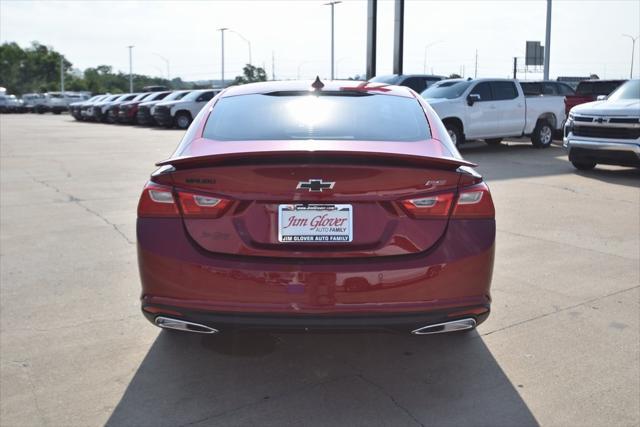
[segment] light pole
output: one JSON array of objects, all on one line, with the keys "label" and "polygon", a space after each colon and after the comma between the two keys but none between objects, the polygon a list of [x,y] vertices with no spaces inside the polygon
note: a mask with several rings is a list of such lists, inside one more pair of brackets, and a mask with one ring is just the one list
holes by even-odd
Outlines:
[{"label": "light pole", "polygon": [[228,30],[228,28],[220,28],[217,30],[221,32],[221,79],[222,81],[221,85],[224,89],[225,85],[224,72],[224,31]]},{"label": "light pole", "polygon": [[423,72],[425,74],[426,74],[427,58],[427,49],[430,47],[442,42],[442,40],[439,40],[426,45],[425,44],[424,53]]},{"label": "light pole", "polygon": [[634,55],[635,51],[635,44],[638,39],[640,36],[635,37],[635,38],[630,35],[626,34],[623,34],[623,36],[630,38],[632,41],[632,49],[631,62],[630,79],[634,78],[633,77]]},{"label": "light pole", "polygon": [[154,53],[154,55],[158,56],[159,58],[165,62],[167,71],[167,80],[171,81],[170,76],[170,61],[166,58],[158,53]]},{"label": "light pole", "polygon": [[246,42],[248,46],[249,56],[249,64],[252,64],[252,56],[251,43],[248,39],[238,32],[231,29],[226,29],[229,31],[235,34],[245,41]]},{"label": "light pole", "polygon": [[132,45],[131,45],[126,47],[129,49],[129,64],[130,68],[129,73],[129,92],[133,94],[133,83],[132,64],[132,49],[136,46]]},{"label": "light pole", "polygon": [[544,81],[549,79],[550,59],[551,32],[552,6],[552,0],[547,0],[546,21],[546,30],[545,39],[544,56],[543,77]]},{"label": "light pole", "polygon": [[334,45],[334,9],[335,5],[341,3],[341,1],[331,1],[331,2],[324,4],[331,6],[331,74],[331,80],[333,80],[335,76],[334,59],[334,50],[335,52]]}]

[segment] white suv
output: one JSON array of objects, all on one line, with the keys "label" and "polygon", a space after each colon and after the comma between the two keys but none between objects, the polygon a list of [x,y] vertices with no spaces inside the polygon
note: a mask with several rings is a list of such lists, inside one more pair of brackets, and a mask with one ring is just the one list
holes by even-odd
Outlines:
[{"label": "white suv", "polygon": [[206,90],[194,90],[179,100],[165,101],[159,103],[155,105],[153,115],[154,119],[159,126],[173,127],[174,125],[180,129],[187,129],[193,119],[204,106],[216,95],[221,91],[219,90],[208,89]]}]

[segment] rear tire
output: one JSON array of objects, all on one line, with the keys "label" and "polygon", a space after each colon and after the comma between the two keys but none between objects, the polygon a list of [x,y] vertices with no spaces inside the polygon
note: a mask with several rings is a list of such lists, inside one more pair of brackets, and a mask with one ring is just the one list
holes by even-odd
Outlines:
[{"label": "rear tire", "polygon": [[485,141],[488,145],[497,146],[495,145],[500,145],[502,141],[502,138],[492,138],[490,139],[485,139]]},{"label": "rear tire", "polygon": [[554,131],[550,124],[545,120],[539,120],[531,136],[531,140],[534,147],[539,148],[548,148],[551,144],[553,140],[553,135]]},{"label": "rear tire", "polygon": [[176,114],[175,121],[176,127],[184,130],[188,128],[191,123],[192,119],[190,114],[185,112],[180,112]]},{"label": "rear tire", "polygon": [[582,171],[586,171],[591,170],[595,167],[597,163],[592,161],[571,161],[572,165],[577,169]]},{"label": "rear tire", "polygon": [[445,123],[445,127],[454,145],[457,147],[464,143],[464,137],[460,128],[456,123],[450,122]]}]

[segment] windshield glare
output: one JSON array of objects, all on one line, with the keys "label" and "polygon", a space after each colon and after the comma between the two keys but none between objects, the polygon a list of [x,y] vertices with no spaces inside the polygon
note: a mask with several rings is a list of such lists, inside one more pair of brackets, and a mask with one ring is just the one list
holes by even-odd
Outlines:
[{"label": "windshield glare", "polygon": [[317,139],[344,140],[391,141],[423,141],[430,138],[429,126],[422,108],[415,99],[396,96],[374,95],[346,95],[341,93],[330,95],[276,95],[254,94],[222,98],[216,103],[204,129],[203,136],[208,139],[224,141],[265,140],[312,140]]},{"label": "windshield glare", "polygon": [[426,99],[436,99],[440,98],[449,99],[454,99],[461,96],[469,86],[472,83],[468,81],[443,81],[445,82],[440,82],[433,85],[421,93],[422,97]]},{"label": "windshield glare", "polygon": [[640,100],[640,80],[632,80],[624,84],[616,90],[609,96],[609,100]]}]

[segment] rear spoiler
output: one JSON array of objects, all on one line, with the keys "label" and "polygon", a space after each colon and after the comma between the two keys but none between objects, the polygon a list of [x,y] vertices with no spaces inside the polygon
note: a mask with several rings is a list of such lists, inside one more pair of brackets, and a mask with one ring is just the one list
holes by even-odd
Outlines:
[{"label": "rear spoiler", "polygon": [[177,169],[210,166],[218,164],[257,162],[271,162],[278,163],[292,160],[316,162],[321,162],[325,159],[345,161],[354,160],[361,162],[372,161],[379,163],[400,163],[418,166],[427,166],[441,169],[454,170],[462,166],[474,167],[478,165],[456,157],[433,157],[398,153],[392,155],[386,152],[372,152],[321,150],[314,151],[281,150],[277,151],[260,151],[221,153],[207,155],[176,157],[167,159],[156,163],[157,166],[171,165]]}]

